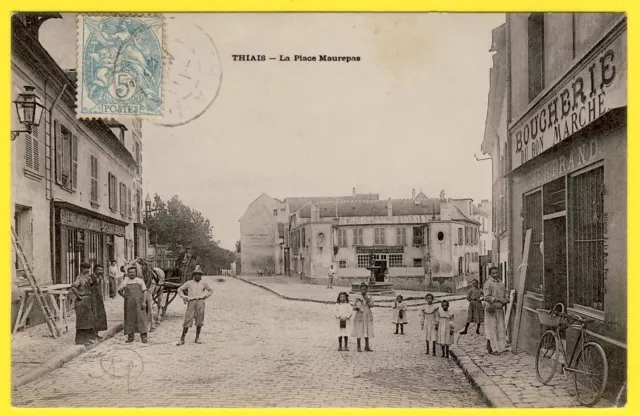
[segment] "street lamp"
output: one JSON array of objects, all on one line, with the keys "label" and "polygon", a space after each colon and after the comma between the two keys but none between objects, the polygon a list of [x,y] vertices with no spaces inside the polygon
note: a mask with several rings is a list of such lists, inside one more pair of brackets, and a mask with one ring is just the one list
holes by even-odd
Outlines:
[{"label": "street lamp", "polygon": [[18,95],[18,99],[14,102],[18,116],[19,122],[25,126],[26,130],[11,131],[12,141],[16,139],[19,133],[31,133],[33,126],[39,126],[43,112],[45,108],[40,98],[34,93],[35,87],[31,86],[24,86],[25,92]]}]

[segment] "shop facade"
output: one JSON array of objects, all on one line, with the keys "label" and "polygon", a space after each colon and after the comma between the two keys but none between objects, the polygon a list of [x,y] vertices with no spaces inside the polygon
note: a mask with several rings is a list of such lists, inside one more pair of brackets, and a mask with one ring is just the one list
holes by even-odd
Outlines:
[{"label": "shop facade", "polygon": [[[534,354],[540,337],[545,328],[540,325],[536,309],[551,309],[556,303],[563,303],[568,312],[596,320],[590,327],[589,335],[605,349],[610,366],[608,394],[614,394],[626,378],[627,278],[627,205],[626,30],[625,16],[593,17],[590,28],[600,28],[600,35],[591,39],[590,47],[573,53],[571,64],[533,98],[522,112],[517,111],[520,80],[528,82],[529,90],[533,84],[531,60],[537,59],[531,48],[532,29],[540,21],[546,36],[559,30],[553,17],[518,14],[510,23],[512,75],[519,52],[526,53],[528,42],[529,79],[512,76],[512,117],[509,126],[509,166],[511,230],[510,235],[514,288],[519,288],[522,276],[517,266],[522,263],[526,232],[532,230],[524,286],[523,307],[519,345]],[[560,53],[551,48],[543,52],[542,66],[549,71],[555,70],[544,59],[552,59]],[[566,20],[575,24],[573,33],[581,34],[580,17]],[[519,28],[528,28],[529,38],[520,35]],[[568,331],[569,342],[574,339],[575,331]],[[584,44],[576,37],[574,45]]]}]

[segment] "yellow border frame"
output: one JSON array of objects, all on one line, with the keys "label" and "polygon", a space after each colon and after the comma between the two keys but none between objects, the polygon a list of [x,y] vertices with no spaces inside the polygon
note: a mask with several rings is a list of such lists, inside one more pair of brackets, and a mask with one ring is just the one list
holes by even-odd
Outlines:
[{"label": "yellow border frame", "polygon": [[[89,6],[87,0],[31,0],[20,2],[0,2],[0,25],[1,33],[0,56],[11,56],[10,16],[13,11],[46,11],[69,12],[81,11],[128,12],[187,12],[191,11],[224,12],[342,12],[360,11],[365,12],[456,12],[581,11],[586,12],[625,11],[628,18],[628,74],[639,74],[638,59],[639,49],[637,40],[640,36],[635,18],[640,15],[640,3],[632,0],[527,0],[512,1],[502,0],[481,1],[465,0],[434,1],[388,0],[338,0],[316,1],[276,0],[222,0],[214,3],[206,0],[183,0],[179,2],[168,0],[112,0]],[[7,237],[0,240],[0,259],[4,288],[0,293],[0,304],[4,306],[0,331],[0,355],[2,359],[0,390],[3,394],[0,403],[1,414],[39,415],[43,414],[58,415],[66,414],[105,415],[115,411],[133,415],[148,414],[186,414],[209,412],[213,410],[143,409],[11,409],[11,383],[10,314],[11,296],[9,286],[10,266],[10,198],[4,197],[0,206],[0,234]],[[637,180],[640,167],[640,145],[632,139],[638,136],[638,122],[640,115],[635,105],[639,92],[635,79],[628,79],[628,109],[628,213],[640,212],[640,199]],[[0,99],[0,119],[7,135],[0,143],[0,184],[4,195],[11,195],[10,172],[11,141],[8,134],[11,126],[10,59],[1,68],[2,89],[4,99]],[[259,409],[262,414],[292,414],[302,412],[330,415],[356,412],[356,409]],[[637,218],[630,216],[628,222],[628,253],[638,253],[637,235],[640,230]],[[460,409],[445,411],[449,414],[469,414],[470,411],[488,413],[533,413],[541,410],[523,409]],[[628,355],[629,391],[636,391],[636,381],[640,378],[639,361],[633,353]],[[627,414],[639,408],[631,393],[625,409],[596,409],[607,414]],[[381,415],[414,414],[431,410],[404,410],[371,410],[366,414]],[[628,325],[628,350],[635,351],[638,335],[637,326]],[[234,414],[247,415],[256,414],[256,409],[215,409],[216,414]],[[635,276],[640,269],[639,257],[631,255],[628,261],[628,276]],[[632,299],[638,291],[639,284],[633,278],[628,280],[628,298]],[[542,411],[574,414],[595,411],[587,409],[559,409]],[[628,322],[636,322],[638,313],[629,310]]]}]

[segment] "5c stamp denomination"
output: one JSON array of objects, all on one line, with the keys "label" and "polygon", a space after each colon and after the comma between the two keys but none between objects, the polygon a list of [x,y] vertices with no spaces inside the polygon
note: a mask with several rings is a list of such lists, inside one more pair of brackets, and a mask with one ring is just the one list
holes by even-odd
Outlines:
[{"label": "5c stamp denomination", "polygon": [[162,115],[163,93],[163,48],[163,17],[159,15],[132,16],[122,15],[84,15],[80,14],[78,18],[78,87],[77,114],[78,118],[125,116],[157,117]]}]

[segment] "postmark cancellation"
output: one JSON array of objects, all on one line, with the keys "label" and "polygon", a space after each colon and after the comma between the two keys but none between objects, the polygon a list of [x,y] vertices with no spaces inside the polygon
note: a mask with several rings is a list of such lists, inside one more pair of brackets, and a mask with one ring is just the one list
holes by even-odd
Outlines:
[{"label": "postmark cancellation", "polygon": [[164,43],[164,19],[162,15],[88,15],[78,14],[78,82],[76,106],[76,114],[78,118],[95,118],[121,116],[154,118],[162,116],[163,104],[163,85],[165,64],[163,59]]}]

